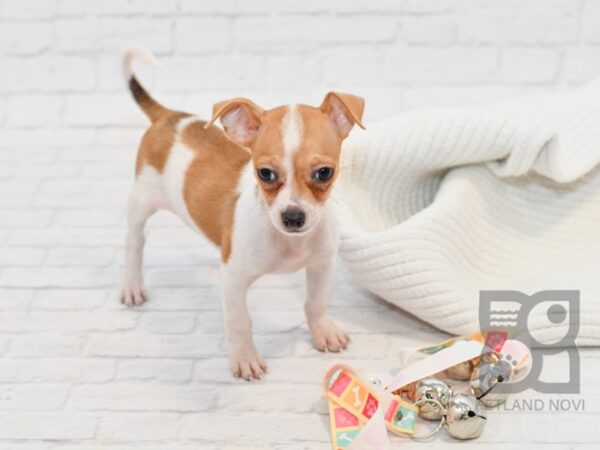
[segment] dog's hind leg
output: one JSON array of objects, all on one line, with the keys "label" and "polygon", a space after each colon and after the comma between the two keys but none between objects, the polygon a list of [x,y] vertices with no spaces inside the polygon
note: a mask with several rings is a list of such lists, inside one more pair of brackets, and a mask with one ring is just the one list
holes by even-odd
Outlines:
[{"label": "dog's hind leg", "polygon": [[152,194],[152,189],[148,190],[148,186],[145,186],[144,180],[138,179],[135,184],[130,194],[128,205],[127,218],[127,232],[125,246],[124,279],[123,279],[121,293],[121,302],[129,306],[139,305],[147,300],[147,293],[144,287],[142,274],[143,252],[145,242],[144,229],[147,220],[159,209],[156,200]]}]

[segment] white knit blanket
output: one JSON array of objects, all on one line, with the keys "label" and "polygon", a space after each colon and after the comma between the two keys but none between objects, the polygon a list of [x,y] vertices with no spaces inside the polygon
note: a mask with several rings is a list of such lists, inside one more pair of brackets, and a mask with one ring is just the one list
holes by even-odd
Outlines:
[{"label": "white knit blanket", "polygon": [[[600,84],[595,84],[564,93],[509,101],[480,110],[459,111],[453,110],[413,112],[370,125],[365,132],[355,131],[343,149],[342,175],[334,197],[341,208],[342,241],[339,254],[357,281],[377,295],[431,324],[450,333],[463,334],[479,329],[478,310],[480,290],[500,289],[517,290],[528,294],[551,289],[580,289],[581,299],[580,329],[577,342],[581,345],[600,345],[600,175],[596,167],[600,159]],[[565,336],[567,324],[557,325],[547,320],[548,305],[540,305],[529,317],[530,332],[545,342]]]}]

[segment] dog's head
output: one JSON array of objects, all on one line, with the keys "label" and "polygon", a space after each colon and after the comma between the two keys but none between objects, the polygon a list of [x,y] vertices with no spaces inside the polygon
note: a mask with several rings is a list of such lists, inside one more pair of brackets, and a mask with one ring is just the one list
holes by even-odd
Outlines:
[{"label": "dog's head", "polygon": [[322,207],[329,195],[339,171],[341,144],[355,124],[364,128],[361,121],[364,108],[364,100],[354,95],[330,92],[319,107],[300,105],[281,106],[270,110],[264,110],[248,99],[238,98],[214,104],[212,123],[219,118],[230,139],[250,149],[253,163],[261,194],[267,205],[271,221],[275,228],[284,233],[301,235],[310,231],[320,221]]}]

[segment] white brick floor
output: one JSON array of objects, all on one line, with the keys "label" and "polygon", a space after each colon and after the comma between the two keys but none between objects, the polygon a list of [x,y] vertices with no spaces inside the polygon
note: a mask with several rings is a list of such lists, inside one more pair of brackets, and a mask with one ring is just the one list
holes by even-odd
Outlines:
[{"label": "white brick floor", "polygon": [[[303,283],[301,274],[264,278],[249,292],[258,346],[270,363],[270,373],[262,382],[250,384],[232,379],[228,371],[216,274],[218,255],[204,240],[181,225],[176,217],[164,214],[151,219],[145,266],[152,300],[140,309],[125,309],[116,300],[123,255],[123,210],[135,155],[131,148],[82,146],[70,147],[3,148],[0,158],[0,450],[103,449],[183,450],[202,448],[235,448],[328,449],[329,445],[326,406],[319,389],[320,378],[331,363],[342,360],[362,370],[391,371],[400,367],[413,347],[442,340],[446,336],[380,301],[353,285],[341,268],[338,272],[331,308],[354,341],[343,355],[321,354],[312,349],[303,316]],[[600,417],[600,351],[582,350],[583,391],[580,397],[585,399],[586,412],[491,412],[488,429],[479,441],[464,443],[472,448],[597,448],[600,436],[597,424]],[[451,440],[442,434],[434,443],[401,442],[397,448],[444,448]]]}]

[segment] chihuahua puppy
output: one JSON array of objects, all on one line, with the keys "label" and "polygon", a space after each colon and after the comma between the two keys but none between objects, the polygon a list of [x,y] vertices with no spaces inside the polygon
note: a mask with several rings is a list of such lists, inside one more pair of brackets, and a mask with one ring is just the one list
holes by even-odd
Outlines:
[{"label": "chihuahua puppy", "polygon": [[[124,57],[124,70],[133,98],[153,123],[142,138],[136,162],[136,179],[129,198],[124,277],[120,301],[129,306],[142,304],[147,298],[142,279],[143,229],[148,218],[159,209],[170,210],[180,216],[184,222],[220,247],[222,296],[232,372],[235,376],[247,379],[260,379],[268,367],[254,345],[251,320],[246,303],[247,290],[254,281],[264,274],[290,272],[306,268],[307,296],[305,306],[306,319],[317,350],[337,352],[346,347],[350,339],[330,320],[326,310],[337,250],[338,236],[335,221],[327,201],[339,171],[341,144],[355,124],[362,127],[363,99],[354,95],[330,92],[319,107],[290,105],[264,110],[249,99],[237,98],[214,104],[212,118],[206,122],[193,115],[168,109],[151,97],[132,74],[131,63],[136,58],[156,64],[154,57],[142,48],[131,48]],[[218,120],[222,123],[224,131],[212,124]]]}]

